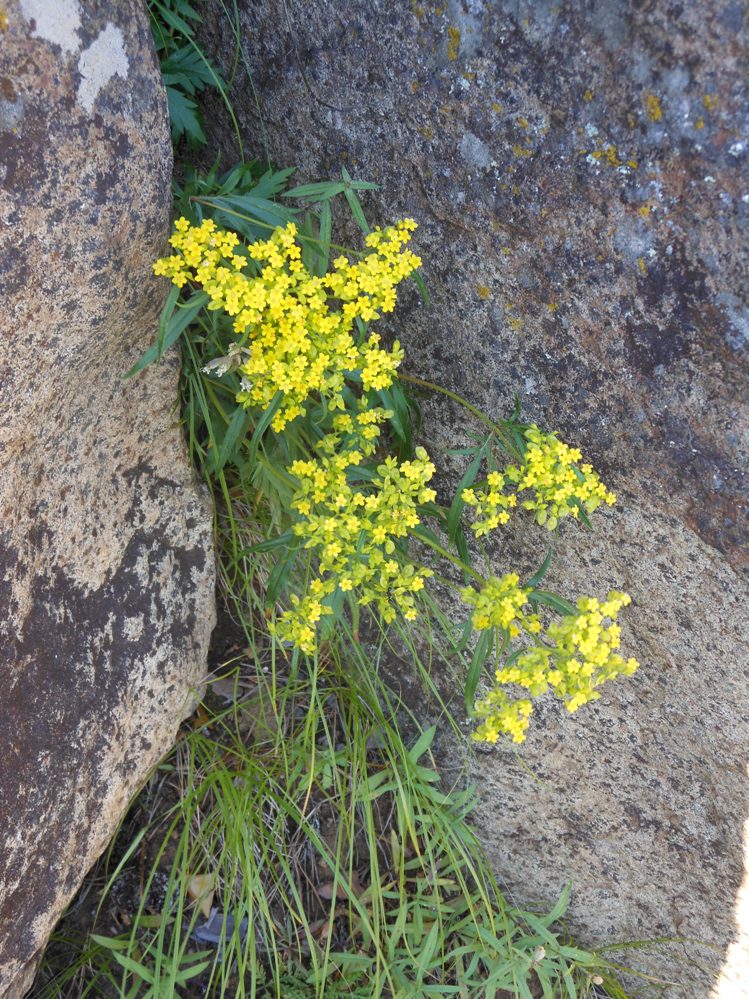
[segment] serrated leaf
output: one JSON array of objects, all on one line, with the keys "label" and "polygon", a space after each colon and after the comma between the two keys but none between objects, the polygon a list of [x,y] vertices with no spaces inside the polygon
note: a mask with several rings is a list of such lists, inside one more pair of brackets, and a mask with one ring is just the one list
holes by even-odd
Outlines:
[{"label": "serrated leaf", "polygon": [[184,135],[201,144],[205,144],[206,140],[202,127],[202,120],[197,104],[189,98],[180,90],[172,86],[166,86],[166,91],[170,117],[172,135],[174,142]]}]

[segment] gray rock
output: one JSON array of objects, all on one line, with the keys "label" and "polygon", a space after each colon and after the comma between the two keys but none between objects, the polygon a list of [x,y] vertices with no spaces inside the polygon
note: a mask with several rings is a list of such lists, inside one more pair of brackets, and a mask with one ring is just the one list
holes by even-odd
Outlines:
[{"label": "gray rock", "polygon": [[5,109],[0,116],[0,277],[5,335],[0,386],[3,423],[0,438],[0,712],[0,995],[19,996],[29,984],[35,958],[69,899],[110,838],[133,795],[171,743],[200,686],[214,614],[211,521],[207,500],[193,478],[174,408],[177,385],[176,358],[125,383],[121,377],[154,338],[165,286],[151,275],[151,262],[163,251],[169,227],[171,149],[165,100],[143,4],[119,0],[91,4],[9,0],[0,42],[0,86]]},{"label": "gray rock", "polygon": [[[742,880],[742,831],[748,810],[745,764],[749,710],[745,587],[739,574],[745,566],[746,362],[742,336],[747,298],[749,185],[740,151],[749,131],[745,70],[747,25],[742,5],[709,0],[701,4],[495,0],[399,3],[379,0],[243,3],[241,34],[254,88],[240,72],[232,96],[252,152],[299,168],[298,183],[338,175],[342,167],[383,187],[365,203],[373,224],[412,214],[422,225],[415,238],[433,300],[429,308],[407,293],[389,327],[405,346],[407,370],[458,390],[491,413],[505,414],[514,391],[525,391],[523,413],[580,446],[621,496],[617,510],[599,515],[596,535],[563,529],[552,584],[574,596],[623,584],[635,598],[626,618],[626,647],[644,663],[635,679],[615,685],[597,705],[570,718],[549,703],[519,758],[507,751],[479,755],[473,769],[482,789],[480,827],[496,869],[520,902],[552,903],[567,878],[575,883],[570,924],[588,943],[665,935],[698,938],[718,949],[671,948],[672,959],[628,953],[626,960],[685,983],[670,993],[705,997],[723,969],[716,995],[736,997],[749,975],[736,915]],[[521,535],[509,531],[494,564],[527,568],[542,558],[547,536],[529,526]],[[435,403],[424,432],[437,444],[459,440],[465,419]],[[233,36],[217,2],[204,30],[218,60],[233,54]],[[237,155],[218,103],[212,113],[212,139],[229,161]]]}]

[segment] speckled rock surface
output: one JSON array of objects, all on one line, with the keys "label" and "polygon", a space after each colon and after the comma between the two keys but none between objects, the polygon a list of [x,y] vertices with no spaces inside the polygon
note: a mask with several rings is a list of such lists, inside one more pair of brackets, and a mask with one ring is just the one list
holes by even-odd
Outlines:
[{"label": "speckled rock surface", "polygon": [[[609,690],[601,702],[571,718],[548,703],[518,761],[505,750],[478,756],[473,769],[483,796],[478,823],[498,871],[521,901],[552,902],[567,879],[575,883],[570,924],[589,942],[668,935],[701,938],[718,949],[672,948],[670,959],[627,953],[626,960],[681,982],[668,995],[747,995],[747,951],[737,912],[743,875],[742,832],[747,813],[747,733],[746,538],[742,531],[746,463],[748,155],[746,5],[725,0],[697,4],[496,0],[252,3],[243,0],[242,35],[259,103],[241,73],[232,93],[251,152],[261,156],[264,133],[274,163],[299,166],[298,182],[336,176],[342,167],[383,187],[365,203],[373,223],[413,215],[432,301],[428,308],[407,296],[391,326],[406,347],[408,370],[456,389],[493,414],[505,413],[515,390],[522,395],[524,414],[580,445],[621,497],[617,510],[599,514],[595,536],[564,528],[551,582],[563,593],[597,593],[622,584],[635,598],[624,625],[627,648],[644,663],[638,676]],[[526,569],[543,555],[546,537],[530,528],[505,540],[495,563]],[[432,406],[424,430],[435,447],[462,439],[463,417],[441,406]],[[219,56],[234,49],[217,3],[205,31]],[[215,107],[213,138],[231,162],[230,133]]]},{"label": "speckled rock surface", "polygon": [[163,248],[169,226],[171,152],[166,105],[143,4],[127,0],[99,2],[12,0],[4,4],[0,54],[0,279],[3,307],[0,389],[0,650],[0,995],[15,997],[25,991],[35,956],[89,867],[104,848],[132,795],[173,740],[179,722],[190,709],[202,676],[214,616],[211,523],[207,503],[193,479],[173,408],[178,377],[174,360],[125,383],[121,377],[153,339],[165,288],[151,276],[150,263]]}]

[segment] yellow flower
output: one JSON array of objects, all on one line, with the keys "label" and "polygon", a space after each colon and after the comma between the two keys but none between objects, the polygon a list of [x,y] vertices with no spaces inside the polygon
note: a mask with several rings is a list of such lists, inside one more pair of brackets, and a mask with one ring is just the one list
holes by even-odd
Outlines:
[{"label": "yellow flower", "polygon": [[[350,472],[375,450],[380,423],[391,414],[380,408],[362,410],[346,414],[347,438],[342,441],[339,433],[329,434],[317,444],[317,460],[295,462],[287,469],[299,482],[291,503],[299,518],[293,529],[306,549],[316,552],[319,575],[310,586],[310,591],[332,597],[338,587],[344,593],[353,592],[360,606],[373,605],[384,621],[393,620],[398,609],[409,621],[416,616],[415,594],[422,590],[431,571],[410,564],[401,553],[397,558],[395,539],[405,538],[420,521],[417,508],[424,494],[432,495],[425,487],[435,470],[424,448],[416,448],[414,460],[400,463],[390,456],[378,466],[372,479],[355,487],[349,480]],[[317,622],[315,605],[309,603],[309,596],[294,602],[276,624],[276,635],[293,642],[308,653],[315,643],[304,626],[305,621]]]},{"label": "yellow flower", "polygon": [[[511,660],[511,665],[496,671],[496,687],[475,705],[476,715],[483,720],[472,737],[480,741],[496,742],[500,735],[508,734],[517,742],[523,742],[532,709],[532,701],[510,701],[502,685],[515,684],[534,696],[540,696],[550,688],[563,700],[568,711],[574,712],[581,706],[600,697],[598,688],[606,681],[633,674],[640,664],[634,658],[625,661],[616,651],[620,643],[620,629],[615,622],[620,609],[632,601],[627,594],[612,590],[602,604],[595,598],[580,598],[577,603],[577,613],[563,616],[560,621],[549,624],[542,644],[522,651]],[[511,615],[516,615],[522,590],[513,590],[513,582],[509,579],[504,588],[504,597],[497,598],[503,607],[503,620],[509,620]],[[526,630],[536,632],[535,623]],[[523,704],[522,713],[517,706]]]},{"label": "yellow flower", "polygon": [[[534,424],[524,432],[527,443],[523,464],[510,466],[503,472],[492,472],[487,476],[487,489],[466,489],[461,496],[466,505],[473,508],[473,530],[478,538],[510,520],[509,510],[515,507],[522,493],[532,490],[533,498],[521,499],[522,507],[534,512],[536,521],[551,530],[566,516],[579,517],[581,512],[591,513],[603,503],[610,505],[615,502],[616,496],[607,490],[590,464],[577,465],[582,456],[580,451],[558,440],[554,434],[544,433]],[[503,492],[508,487],[515,492]]]},{"label": "yellow flower", "polygon": [[236,251],[238,236],[218,228],[211,219],[193,227],[186,219],[178,219],[170,241],[176,253],[155,263],[154,271],[181,287],[188,283],[201,287],[210,297],[209,309],[222,309],[234,319],[234,332],[245,339],[251,351],[241,369],[245,383],[236,400],[245,407],[269,408],[279,391],[284,395],[271,423],[277,432],[304,412],[306,400],[313,394],[328,400],[331,409],[343,409],[344,371],[359,371],[364,390],[389,388],[404,354],[397,341],[390,350],[383,349],[376,333],[359,343],[352,333],[356,320],[375,321],[381,312],[393,310],[396,286],[420,266],[420,259],[405,248],[415,225],[410,219],[366,237],[370,252],[352,265],[344,255],[334,259],[332,272],[322,278],[310,274],[301,263],[295,224],[276,229],[267,240],[259,240]]}]

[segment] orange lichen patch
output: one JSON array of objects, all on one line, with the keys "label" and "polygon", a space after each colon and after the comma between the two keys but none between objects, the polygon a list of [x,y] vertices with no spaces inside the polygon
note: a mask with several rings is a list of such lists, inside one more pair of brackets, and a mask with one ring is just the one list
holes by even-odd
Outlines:
[{"label": "orange lichen patch", "polygon": [[552,313],[558,310],[559,306],[559,302],[552,301],[547,303],[547,309]]},{"label": "orange lichen patch", "polygon": [[478,297],[482,300],[489,300],[491,293],[489,287],[484,285],[477,285],[476,290]]},{"label": "orange lichen patch", "polygon": [[516,158],[529,158],[533,153],[533,149],[522,146],[520,144],[516,144],[511,147],[513,153]]},{"label": "orange lichen patch", "polygon": [[517,120],[519,126],[525,130],[527,130],[531,127],[527,119],[523,117],[519,117]]},{"label": "orange lichen patch", "polygon": [[704,128],[705,122],[703,116],[699,115],[695,123],[695,127],[698,131]]},{"label": "orange lichen patch", "polygon": [[429,140],[433,139],[434,135],[434,129],[430,126],[425,126],[418,129],[419,134],[423,136],[425,139]]},{"label": "orange lichen patch", "polygon": [[628,160],[626,165],[632,169],[637,169],[638,163],[635,159],[631,159],[629,160]]},{"label": "orange lichen patch", "polygon": [[462,74],[463,79],[469,82],[475,82],[477,75],[474,71],[467,71]]},{"label": "orange lichen patch", "polygon": [[604,148],[595,150],[591,154],[594,159],[598,161],[602,161],[613,167],[621,166],[623,162],[619,157],[616,147],[612,144],[608,144]]},{"label": "orange lichen patch", "polygon": [[455,61],[458,57],[460,45],[461,34],[459,29],[453,26],[449,26],[447,30],[448,36],[448,43],[447,56],[450,61]]},{"label": "orange lichen patch", "polygon": [[512,316],[508,316],[508,323],[515,331],[519,331],[522,327],[522,321],[518,317]]},{"label": "orange lichen patch", "polygon": [[639,214],[645,219],[649,218],[651,210],[651,206],[646,203],[641,206],[638,210]]},{"label": "orange lichen patch", "polygon": [[649,94],[645,96],[644,103],[648,119],[653,122],[657,122],[662,120],[663,116],[660,100],[656,95]]},{"label": "orange lichen patch", "polygon": [[638,268],[641,274],[646,276],[647,272],[647,267],[645,261],[642,257],[638,257],[637,262]]},{"label": "orange lichen patch", "polygon": [[5,10],[0,10],[0,29],[4,34],[7,29],[7,14]]},{"label": "orange lichen patch", "polygon": [[412,3],[412,10],[413,14],[418,18],[416,19],[422,20],[425,14],[424,8],[420,5],[416,3]]},{"label": "orange lichen patch", "polygon": [[491,109],[493,112],[498,114],[502,112],[502,105],[496,102],[492,102]]},{"label": "orange lichen patch", "polygon": [[594,94],[592,90],[588,89],[583,93],[583,101],[589,102],[593,100]]},{"label": "orange lichen patch", "polygon": [[718,107],[718,99],[716,95],[712,94],[707,94],[703,96],[703,105],[707,111],[715,111]]},{"label": "orange lichen patch", "polygon": [[414,94],[418,92],[420,88],[420,84],[417,80],[413,80],[410,85],[411,90]]}]

